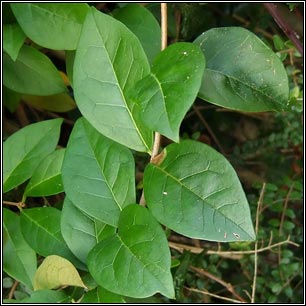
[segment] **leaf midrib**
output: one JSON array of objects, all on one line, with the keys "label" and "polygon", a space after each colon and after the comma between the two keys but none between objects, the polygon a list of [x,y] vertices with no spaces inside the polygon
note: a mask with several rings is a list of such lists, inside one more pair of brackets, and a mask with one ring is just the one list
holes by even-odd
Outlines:
[{"label": "leaf midrib", "polygon": [[[121,87],[120,86],[119,80],[118,80],[116,71],[115,71],[108,49],[107,49],[102,35],[96,21],[95,15],[92,12],[93,19],[97,30],[101,39],[102,44],[106,51],[107,57],[109,61],[109,63],[112,67],[112,72],[113,70],[114,74],[117,84],[116,84],[119,90],[123,101],[126,109],[132,122],[134,126],[134,130],[136,130],[139,137],[144,146],[147,150],[148,153],[150,154],[151,151],[144,140],[142,135],[138,127],[135,122],[131,112],[129,108],[127,103],[126,98]],[[129,75],[129,73],[125,82],[125,84],[127,80]],[[117,53],[117,48],[116,51]]]},{"label": "leaf midrib", "polygon": [[200,199],[203,202],[207,203],[213,210],[218,212],[219,213],[226,219],[231,221],[245,233],[249,236],[251,237],[248,232],[247,232],[238,224],[233,220],[226,216],[220,211],[213,207],[209,202],[205,201],[205,199],[201,198],[201,196],[191,190],[188,186],[183,183],[177,178],[171,174],[167,172],[163,169],[154,165],[154,169],[157,169],[164,173],[167,176],[171,178],[177,182],[180,185],[185,188],[190,192]]}]

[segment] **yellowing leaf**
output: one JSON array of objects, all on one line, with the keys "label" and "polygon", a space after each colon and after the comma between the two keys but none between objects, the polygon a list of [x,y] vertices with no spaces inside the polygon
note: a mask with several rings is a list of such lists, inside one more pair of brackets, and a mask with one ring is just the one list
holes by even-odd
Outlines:
[{"label": "yellowing leaf", "polygon": [[55,255],[51,255],[46,257],[40,266],[37,270],[34,277],[34,290],[53,289],[65,285],[82,287],[87,289],[80,277],[78,272],[71,262],[62,257]]},{"label": "yellowing leaf", "polygon": [[77,107],[74,101],[68,94],[64,93],[60,93],[60,94],[45,96],[26,95],[22,95],[22,99],[28,104],[36,108],[50,111],[59,112],[67,112]]}]

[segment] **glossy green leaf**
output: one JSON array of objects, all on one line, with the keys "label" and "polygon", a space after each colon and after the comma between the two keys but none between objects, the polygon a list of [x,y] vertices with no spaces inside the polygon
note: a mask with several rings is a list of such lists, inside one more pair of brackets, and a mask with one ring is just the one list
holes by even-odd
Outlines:
[{"label": "glossy green leaf", "polygon": [[37,303],[42,304],[47,304],[64,303],[68,303],[70,302],[72,298],[64,292],[61,290],[62,291],[48,290],[37,290],[39,291],[34,291],[32,292],[30,297],[17,301],[15,302],[17,303],[21,303],[26,304],[24,303],[33,304]]},{"label": "glossy green leaf", "polygon": [[125,303],[125,301],[123,297],[107,290],[102,287],[98,286],[98,287],[86,293],[80,303],[105,303],[111,303],[120,304]]},{"label": "glossy green leaf", "polygon": [[3,104],[8,108],[11,113],[15,112],[20,102],[21,96],[20,94],[7,88],[8,87],[3,86],[2,89],[2,94]]},{"label": "glossy green leaf", "polygon": [[109,225],[116,226],[118,222],[120,212],[123,207],[131,203],[135,202],[135,169],[134,160],[130,150],[116,143],[102,135],[96,130],[82,117],[76,123],[70,136],[65,155],[62,170],[62,176],[65,192],[74,205],[89,216]]},{"label": "glossy green leaf", "polygon": [[232,109],[255,112],[256,111],[282,110],[287,108],[289,91],[287,74],[282,63],[275,53],[267,46],[253,33],[243,28],[234,27],[211,29],[199,36],[194,42],[201,47],[206,59],[206,68],[202,84],[199,93],[199,97],[211,103]]},{"label": "glossy green leaf", "polygon": [[85,19],[76,53],[74,64],[73,81],[74,93],[77,105],[83,115],[99,132],[113,140],[138,151],[145,151],[150,152],[152,144],[152,132],[145,127],[140,119],[140,111],[139,107],[127,99],[127,92],[131,88],[142,78],[149,73],[149,65],[146,56],[140,43],[136,36],[121,23],[115,19],[92,8]]},{"label": "glossy green leaf", "polygon": [[7,24],[3,25],[3,48],[4,50],[11,58],[14,62],[16,60],[20,49],[22,46],[24,42],[26,37],[19,24],[15,23],[13,24]]},{"label": "glossy green leaf", "polygon": [[156,55],[160,52],[161,48],[161,31],[159,23],[151,12],[143,6],[138,4],[129,4],[115,11],[114,12],[113,16],[117,19],[123,23],[136,35],[140,41],[145,52],[151,64]]},{"label": "glossy green leaf", "polygon": [[135,86],[131,94],[135,101],[141,105],[142,111],[142,118],[147,126],[153,130],[157,131],[171,139],[177,142],[179,141],[179,131],[180,125],[185,115],[197,96],[201,83],[205,66],[205,60],[200,48],[196,45],[191,43],[178,43],[170,46],[160,53],[155,59],[152,66],[151,74],[146,77]]},{"label": "glossy green leaf", "polygon": [[3,270],[14,279],[19,281],[25,285],[29,288],[33,288],[33,280],[37,265],[36,254],[32,248],[27,244],[22,235],[20,227],[20,217],[11,211],[3,207],[2,213],[3,211]]},{"label": "glossy green leaf", "polygon": [[23,203],[26,197],[30,196],[34,197],[43,196],[47,196],[57,194],[64,191],[61,176],[61,169],[65,151],[65,149],[60,149],[62,150],[57,150],[48,155],[38,166],[35,170],[25,190],[23,198],[24,198]]},{"label": "glossy green leaf", "polygon": [[3,191],[6,192],[19,185],[31,177],[35,169],[42,160],[55,149],[59,138],[61,124],[64,119],[52,119],[32,124],[23,128],[9,137],[4,143],[3,148]]},{"label": "glossy green leaf", "polygon": [[64,258],[56,255],[50,255],[45,258],[37,270],[35,274],[34,281],[34,290],[53,289],[57,288],[61,286],[76,286],[86,288],[78,272],[71,262]]},{"label": "glossy green leaf", "polygon": [[188,140],[177,144],[171,144],[164,151],[164,158],[159,165],[155,164],[150,164],[146,167],[144,175],[144,193],[147,204],[154,217],[161,223],[173,230],[188,237],[214,241],[233,241],[254,240],[255,236],[247,200],[239,180],[234,170],[225,157],[207,145],[192,140]]},{"label": "glossy green leaf", "polygon": [[58,50],[71,50],[76,49],[77,44],[80,34],[83,22],[88,11],[89,7],[86,3],[13,3],[11,7],[18,22],[27,36],[37,44],[46,48]]},{"label": "glossy green leaf", "polygon": [[59,94],[46,96],[44,96],[22,95],[22,99],[28,104],[36,108],[50,111],[55,112],[67,112],[76,108],[76,105],[74,101],[69,95],[70,94],[63,93]]},{"label": "glossy green leaf", "polygon": [[63,81],[59,73],[54,65],[48,57],[34,48],[26,45],[24,45],[20,50],[16,61],[13,61],[7,53],[3,53],[3,84],[10,89],[20,93],[34,95],[50,95],[60,93],[67,91]]},{"label": "glossy green leaf", "polygon": [[158,292],[170,298],[174,297],[173,281],[170,271],[171,259],[167,239],[161,227],[152,216],[148,210],[136,204],[127,206],[120,215],[118,233],[98,243],[88,255],[88,265],[89,271],[98,284],[110,291],[115,293],[132,297],[145,297],[150,296]]},{"label": "glossy green leaf", "polygon": [[84,263],[88,262],[87,261],[87,257],[89,252],[98,242],[107,237],[115,233],[116,228],[105,224],[98,220],[93,217],[88,216],[87,214],[78,208],[66,197],[64,202],[62,211],[61,216],[61,232],[64,239],[70,249],[76,257]]},{"label": "glossy green leaf", "polygon": [[60,232],[60,225],[61,211],[58,210],[52,207],[40,207],[38,208],[31,208],[22,210],[20,223],[23,236],[30,246],[40,255],[45,257],[51,255],[56,255],[61,256],[69,260],[79,268],[84,269],[86,266],[77,260],[66,244]]}]

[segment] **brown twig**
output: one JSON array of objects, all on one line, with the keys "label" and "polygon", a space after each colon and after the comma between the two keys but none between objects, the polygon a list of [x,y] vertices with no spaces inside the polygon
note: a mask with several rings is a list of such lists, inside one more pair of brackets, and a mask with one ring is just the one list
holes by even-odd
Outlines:
[{"label": "brown twig", "polygon": [[193,266],[188,267],[193,271],[197,273],[198,275],[207,277],[223,286],[224,287],[236,298],[241,302],[246,303],[246,302],[235,290],[231,283],[228,283],[224,281],[216,276],[208,272],[203,269],[198,268]]},{"label": "brown twig", "polygon": [[[257,280],[258,260],[258,241],[256,238],[254,249],[254,272],[252,288],[251,303],[255,303],[256,282]],[[259,226],[259,217],[261,208],[263,201],[266,185],[264,182],[261,190],[259,199],[257,205],[256,219],[255,228],[255,233],[257,237]]]},{"label": "brown twig", "polygon": [[292,29],[290,25],[281,14],[277,4],[273,3],[263,3],[264,6],[269,12],[275,21],[286,35],[293,43],[296,47],[300,54],[303,56],[303,46],[299,39],[299,37],[297,33]]},{"label": "brown twig", "polygon": [[[208,250],[206,251],[202,248],[200,248],[184,244],[177,243],[170,241],[169,240],[169,244],[170,248],[174,249],[180,252],[183,252],[184,250],[188,250],[192,253],[197,254],[204,252],[209,255],[213,254],[228,258],[235,259],[241,259],[241,257],[234,257],[237,255],[247,255],[254,254],[256,250],[240,251],[223,251],[217,250],[219,251]],[[292,245],[296,247],[299,247],[300,245],[294,242],[290,241],[290,235],[286,240],[273,244],[268,243],[268,246],[257,249],[257,253],[259,253],[267,251],[284,244],[288,244]]]},{"label": "brown twig", "polygon": [[18,281],[15,281],[9,292],[8,297],[8,299],[12,299],[15,291],[19,283]]},{"label": "brown twig", "polygon": [[238,303],[244,303],[244,302],[237,300],[225,297],[215,294],[208,292],[210,291],[205,290],[201,290],[193,288],[185,287],[184,285],[184,289],[186,289],[186,290],[198,293],[205,295],[211,296],[219,299],[231,302]]},{"label": "brown twig", "polygon": [[3,201],[4,206],[5,205],[14,206],[20,208],[21,208],[25,207],[25,203],[21,202],[15,202],[7,201]]},{"label": "brown twig", "polygon": [[204,118],[201,113],[195,105],[193,105],[193,109],[207,130],[208,132],[211,136],[215,143],[218,147],[220,151],[223,155],[227,155],[226,154],[224,150],[216,136]]}]

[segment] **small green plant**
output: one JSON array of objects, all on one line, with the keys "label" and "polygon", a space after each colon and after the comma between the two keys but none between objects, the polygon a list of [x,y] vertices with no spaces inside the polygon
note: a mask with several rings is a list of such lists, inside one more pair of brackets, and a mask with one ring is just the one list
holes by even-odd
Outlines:
[{"label": "small green plant", "polygon": [[[34,292],[23,302],[63,302],[72,300],[90,303],[123,302],[128,298],[144,298],[159,293],[172,300],[176,292],[171,271],[171,257],[165,227],[187,237],[220,242],[254,241],[256,237],[247,199],[235,171],[225,157],[209,146],[194,140],[180,141],[180,126],[187,112],[197,97],[216,105],[236,110],[252,112],[285,110],[288,106],[289,89],[287,74],[279,57],[250,31],[237,27],[213,28],[203,33],[192,42],[174,43],[167,47],[158,23],[148,10],[136,4],[130,4],[121,8],[111,16],[85,4],[60,4],[14,3],[7,7],[5,13],[11,17],[4,27],[3,79],[5,87],[7,106],[13,110],[20,96],[30,104],[57,111],[66,111],[75,107],[63,78],[43,50],[65,50],[66,69],[77,107],[82,115],[74,124],[66,148],[56,149],[59,140],[63,118],[46,120],[25,127],[8,138],[4,144],[4,165],[3,192],[7,193],[26,182],[19,207],[20,214],[4,208],[4,269],[7,274]],[[135,155],[138,151],[150,155],[150,162],[145,167],[143,182],[143,194],[137,204],[135,182]],[[28,198],[55,195],[64,192],[66,198],[57,208],[48,206],[25,208]],[[159,151],[160,134],[174,142]],[[83,291],[51,290],[62,286],[81,287]],[[138,17],[141,28],[134,22]],[[40,263],[37,270],[37,254]],[[183,265],[179,273],[184,273]]]}]

